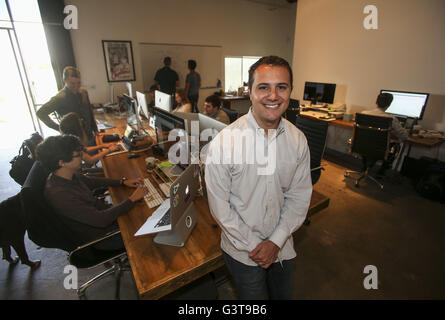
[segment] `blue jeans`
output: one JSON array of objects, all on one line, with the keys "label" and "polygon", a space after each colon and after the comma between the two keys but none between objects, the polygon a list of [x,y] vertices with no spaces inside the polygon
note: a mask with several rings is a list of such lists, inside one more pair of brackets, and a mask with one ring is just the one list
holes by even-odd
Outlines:
[{"label": "blue jeans", "polygon": [[235,283],[238,293],[239,299],[246,300],[264,300],[268,299],[277,300],[287,300],[294,299],[294,286],[295,264],[295,259],[287,260],[282,261],[283,266],[278,262],[271,265],[268,269],[264,269],[258,266],[249,266],[239,262],[231,257],[223,251],[222,255]]}]

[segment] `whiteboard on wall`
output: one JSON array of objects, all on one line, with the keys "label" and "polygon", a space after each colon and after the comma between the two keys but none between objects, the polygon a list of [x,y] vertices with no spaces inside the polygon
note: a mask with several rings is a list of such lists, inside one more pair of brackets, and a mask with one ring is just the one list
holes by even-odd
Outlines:
[{"label": "whiteboard on wall", "polygon": [[189,72],[187,65],[188,60],[192,59],[197,62],[196,72],[200,73],[201,79],[201,88],[216,88],[218,80],[222,80],[222,46],[216,46],[196,45],[176,44],[148,43],[139,43],[144,90],[148,90],[151,85],[155,84],[154,78],[157,70],[164,67],[163,59],[168,56],[172,58],[171,68],[177,72],[179,77],[179,88],[185,88],[185,82],[186,76]]}]

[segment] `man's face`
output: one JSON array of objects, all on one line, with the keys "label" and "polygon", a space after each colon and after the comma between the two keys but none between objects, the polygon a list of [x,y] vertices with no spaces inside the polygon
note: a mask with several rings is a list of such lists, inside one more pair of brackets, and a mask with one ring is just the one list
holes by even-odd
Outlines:
[{"label": "man's face", "polygon": [[254,81],[250,90],[249,88],[250,99],[252,103],[253,115],[259,126],[264,129],[275,129],[277,128],[282,115],[288,107],[290,99],[290,95],[292,90],[290,82],[290,75],[288,70],[286,67],[280,66],[260,65],[254,72]]},{"label": "man's face", "polygon": [[69,77],[64,81],[66,86],[66,87],[74,93],[79,93],[80,89],[81,81],[80,76],[79,78],[73,77]]},{"label": "man's face", "polygon": [[204,113],[207,115],[211,116],[215,115],[218,110],[218,108],[213,106],[213,104],[209,102],[205,102],[204,105]]},{"label": "man's face", "polygon": [[63,162],[64,166],[65,167],[70,169],[74,172],[79,170],[81,169],[82,159],[82,151],[74,151],[72,155],[72,160],[68,162]]}]

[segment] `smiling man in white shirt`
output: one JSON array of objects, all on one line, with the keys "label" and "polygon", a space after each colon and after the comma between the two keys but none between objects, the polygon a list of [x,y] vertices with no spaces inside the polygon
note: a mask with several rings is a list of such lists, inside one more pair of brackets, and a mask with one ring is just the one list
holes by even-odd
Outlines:
[{"label": "smiling man in white shirt", "polygon": [[[293,294],[296,252],[293,247],[292,233],[298,229],[305,220],[312,192],[309,149],[304,134],[289,122],[281,117],[288,107],[292,88],[292,71],[286,60],[275,56],[262,57],[249,69],[249,91],[252,104],[248,114],[242,117],[220,132],[210,144],[206,165],[205,176],[210,209],[213,216],[222,229],[221,246],[226,264],[234,279],[240,299],[293,299]],[[253,136],[254,142],[244,143],[244,137]],[[244,161],[233,161],[233,157],[240,158]],[[260,170],[267,166],[274,170]],[[238,134],[247,131],[251,134]]]}]

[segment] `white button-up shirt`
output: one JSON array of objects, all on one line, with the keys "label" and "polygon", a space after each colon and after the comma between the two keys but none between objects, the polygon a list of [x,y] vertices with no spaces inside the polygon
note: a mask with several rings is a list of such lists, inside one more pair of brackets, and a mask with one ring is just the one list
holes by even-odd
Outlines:
[{"label": "white button-up shirt", "polygon": [[[281,119],[275,134],[266,135],[263,129],[259,127],[250,109],[249,113],[221,131],[210,143],[206,160],[205,178],[210,209],[213,216],[222,229],[221,248],[234,259],[244,264],[254,266],[258,265],[247,256],[259,244],[265,240],[272,240],[280,249],[277,260],[293,259],[296,255],[293,245],[292,233],[300,227],[305,219],[310,202],[312,191],[310,171],[310,155],[306,139],[303,133],[285,119]],[[244,143],[242,151],[234,145],[242,140],[242,134],[250,130],[255,138],[255,143]],[[268,154],[267,163],[259,157],[252,163],[247,159],[257,154]],[[261,153],[255,148],[262,143],[265,147],[260,149]],[[232,160],[241,155],[243,162]],[[218,163],[217,158],[224,160]],[[265,170],[266,165],[269,169]]]}]

